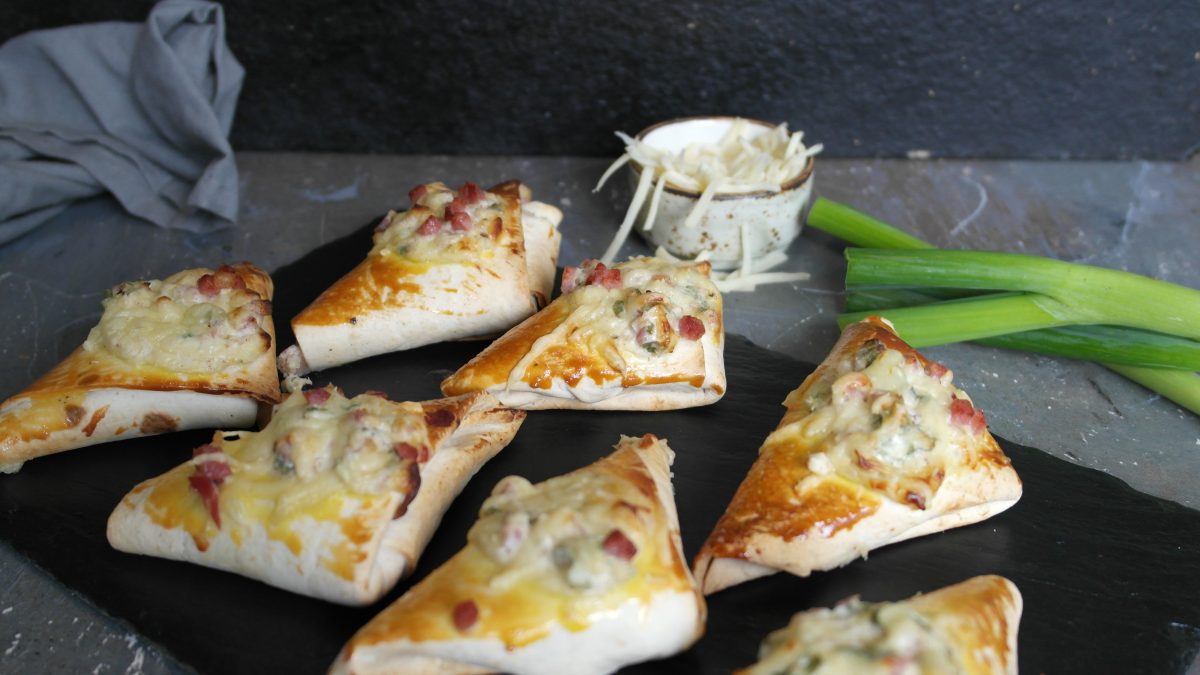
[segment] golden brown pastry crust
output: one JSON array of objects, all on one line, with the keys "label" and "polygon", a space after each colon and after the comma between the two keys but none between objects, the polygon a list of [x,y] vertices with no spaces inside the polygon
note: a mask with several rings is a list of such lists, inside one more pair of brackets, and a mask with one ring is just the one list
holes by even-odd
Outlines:
[{"label": "golden brown pastry crust", "polygon": [[759,456],[696,558],[695,573],[707,594],[753,578],[784,571],[805,577],[813,571],[838,567],[880,546],[982,520],[1011,506],[1021,495],[1021,482],[991,435],[984,428],[964,450],[961,462],[945,467],[944,473],[923,478],[932,484],[934,498],[918,506],[891,498],[880,485],[863,484],[833,472],[818,476],[810,467],[810,458],[824,448],[808,444],[803,436],[788,431],[814,411],[806,403],[811,388],[833,377],[835,365],[873,340],[902,353],[908,361],[929,368],[930,362],[897,337],[883,320],[873,317],[847,328],[825,361],[785,400],[786,412],[778,427],[760,449]]},{"label": "golden brown pastry crust", "polygon": [[[256,513],[253,504],[229,503],[233,498],[223,485],[219,492],[219,510],[226,516],[216,524],[200,494],[187,483],[196,469],[191,461],[138,485],[119,504],[108,520],[108,540],[117,550],[187,561],[238,573],[289,590],[345,604],[370,604],[391,589],[398,580],[411,573],[447,508],[476,471],[509,443],[526,417],[524,412],[500,407],[486,393],[467,396],[420,402],[429,443],[428,454],[412,464],[418,475],[413,494],[386,493],[373,496],[334,493],[315,503],[315,517],[303,516],[286,527],[268,527],[267,523],[248,520],[246,514]],[[222,448],[226,433],[216,432],[210,445]],[[336,502],[344,505],[331,513],[325,508]],[[347,510],[344,500],[354,499],[355,508]],[[265,484],[263,476],[254,476],[255,484]],[[250,496],[260,500],[263,496],[247,491]],[[237,468],[229,481],[238,480]],[[385,408],[401,405],[388,402]]]},{"label": "golden brown pastry crust", "polygon": [[[701,348],[685,350],[679,341],[671,355],[646,362],[630,361],[617,356],[616,337],[598,346],[594,340],[578,338],[591,330],[587,325],[577,325],[577,317],[588,312],[594,299],[578,291],[558,295],[549,305],[503,335],[442,382],[443,394],[455,395],[471,391],[489,391],[507,405],[525,409],[666,410],[716,403],[725,392],[723,314],[720,294],[708,279],[712,265],[702,262],[679,267],[700,273],[707,302],[716,308],[706,313],[704,334],[692,344]],[[613,268],[628,271],[653,259],[632,259]],[[601,310],[607,312],[614,302],[605,296]]]},{"label": "golden brown pastry crust", "polygon": [[[376,249],[291,320],[306,370],[319,370],[380,354],[447,340],[468,339],[500,333],[533,313],[549,292],[561,237],[556,228],[562,213],[546,204],[522,204],[522,187],[518,181],[507,181],[487,190],[500,204],[500,215],[472,220],[472,227],[485,239],[465,237],[458,239],[452,248],[444,251],[445,259],[412,259],[380,245],[387,232],[376,233]],[[409,224],[443,213],[416,203],[407,213],[389,216]],[[443,195],[450,189],[438,182],[424,187]],[[470,254],[481,245],[488,248],[485,254]]]},{"label": "golden brown pastry crust", "polygon": [[[235,274],[244,284],[251,301],[266,302],[261,326],[262,352],[257,359],[243,367],[217,373],[186,373],[129,364],[103,351],[89,351],[81,347],[33,383],[0,405],[0,465],[16,465],[35,457],[112,440],[222,424],[229,426],[248,426],[253,423],[257,407],[255,403],[272,404],[281,400],[275,361],[275,333],[269,305],[274,287],[268,274],[251,263],[244,262],[222,268]],[[214,270],[200,269],[180,273],[210,273]]]},{"label": "golden brown pastry crust", "polygon": [[[609,523],[629,533],[645,547],[636,554],[637,576],[597,596],[584,596],[580,608],[594,606],[592,613],[581,615],[573,604],[542,606],[558,597],[545,589],[526,595],[499,589],[487,580],[490,566],[480,562],[479,553],[471,545],[421,581],[358,632],[346,646],[330,672],[368,674],[378,673],[561,672],[608,672],[624,664],[674,653],[693,643],[704,632],[705,604],[683,560],[669,470],[673,454],[664,442],[649,434],[641,438],[623,437],[615,453],[568,476],[602,476],[621,485],[615,493],[596,494],[594,498],[612,500]],[[458,625],[457,610],[469,601],[476,611],[467,628]],[[645,638],[649,634],[661,637],[660,642]]]},{"label": "golden brown pastry crust", "polygon": [[[1012,582],[1000,576],[984,575],[895,603],[879,603],[885,605],[904,606],[917,612],[929,626],[928,639],[938,644],[924,646],[930,649],[945,649],[949,651],[923,655],[964,675],[1015,675],[1018,671],[1017,637],[1023,602],[1020,592]],[[798,643],[801,632],[795,632],[801,623],[818,618],[812,616],[825,610],[811,610],[797,614],[782,635],[791,639],[778,641],[776,648],[788,651],[778,654],[768,651],[761,658],[768,661],[773,656],[782,658],[762,667],[772,671],[800,654],[819,654],[831,645]],[[896,665],[888,661],[894,656],[876,655],[879,671],[889,670]],[[739,675],[750,675],[759,670],[753,667],[735,671]],[[860,610],[874,614],[880,605],[869,604]],[[922,663],[922,654],[912,653],[907,655],[917,663]],[[869,617],[863,615],[862,620],[871,621]]]}]

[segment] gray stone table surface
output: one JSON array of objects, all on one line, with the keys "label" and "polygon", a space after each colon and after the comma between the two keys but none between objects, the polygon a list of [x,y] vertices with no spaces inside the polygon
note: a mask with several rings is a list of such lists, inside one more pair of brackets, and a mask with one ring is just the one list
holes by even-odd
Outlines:
[{"label": "gray stone table surface", "polygon": [[[428,180],[493,182],[516,177],[532,186],[536,197],[564,210],[562,264],[599,255],[612,237],[630,196],[623,180],[596,194],[591,189],[608,162],[600,159],[536,157],[436,157],[243,153],[238,157],[242,178],[242,221],[235,227],[206,235],[158,229],[127,216],[105,199],[70,208],[50,224],[0,249],[0,309],[6,325],[0,333],[0,399],[12,395],[79,345],[100,313],[102,290],[125,279],[162,277],[185,267],[248,259],[270,270],[293,261],[316,247],[354,231],[392,207],[404,207],[409,187]],[[1200,288],[1200,163],[849,160],[819,159],[816,177],[816,193],[857,206],[940,246],[1023,252],[1120,268]],[[954,370],[956,380],[986,412],[993,432],[1077,463],[1114,474],[1140,490],[1200,508],[1200,418],[1096,365],[958,344],[925,351]],[[166,673],[191,671],[119,619],[110,618],[0,541],[0,672]],[[761,345],[812,362],[820,361],[835,340],[844,266],[840,245],[822,234],[806,231],[792,247],[786,269],[812,272],[811,281],[763,287],[726,298],[726,327]],[[650,251],[640,239],[632,238],[624,254]]]}]

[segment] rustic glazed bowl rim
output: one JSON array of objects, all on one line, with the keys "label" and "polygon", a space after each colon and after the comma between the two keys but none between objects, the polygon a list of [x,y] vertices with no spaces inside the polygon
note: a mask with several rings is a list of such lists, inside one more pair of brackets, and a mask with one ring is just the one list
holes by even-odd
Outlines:
[{"label": "rustic glazed bowl rim", "polygon": [[[727,194],[718,193],[713,195],[713,201],[721,201],[774,196],[801,187],[811,176],[814,169],[815,157],[810,156],[802,172],[795,177],[782,184],[780,192],[774,192],[766,190],[752,192]],[[673,118],[659,122],[645,128],[636,135],[636,140],[642,140],[650,133],[660,128],[686,122],[710,120],[731,122],[740,119],[753,124],[773,129],[778,125],[758,119],[724,115],[726,116],[694,116]],[[664,191],[680,196],[697,199],[701,196],[700,192],[677,187],[668,182],[664,187]],[[636,175],[640,177],[643,166],[635,160],[630,159],[630,167]]]}]

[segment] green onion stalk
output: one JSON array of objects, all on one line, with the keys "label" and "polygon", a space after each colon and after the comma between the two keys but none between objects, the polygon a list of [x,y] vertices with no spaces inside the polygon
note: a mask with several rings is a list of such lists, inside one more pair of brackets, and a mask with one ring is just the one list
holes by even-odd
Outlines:
[{"label": "green onion stalk", "polygon": [[971,339],[986,345],[1096,361],[1200,415],[1200,310],[1200,291],[1125,272],[1017,254],[938,250],[926,242],[842,204],[819,198],[811,209],[807,224],[869,250],[847,249],[847,313],[838,318],[842,326],[871,314],[885,315],[915,348]]}]

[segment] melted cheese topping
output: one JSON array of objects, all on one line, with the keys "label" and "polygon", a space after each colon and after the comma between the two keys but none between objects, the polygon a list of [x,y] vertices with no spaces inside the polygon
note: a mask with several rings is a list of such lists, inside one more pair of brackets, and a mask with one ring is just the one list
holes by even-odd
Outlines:
[{"label": "melted cheese topping", "polygon": [[[574,632],[588,628],[593,622],[634,599],[647,603],[655,593],[667,591],[694,592],[686,567],[673,543],[664,506],[660,503],[654,479],[630,445],[647,440],[624,438],[618,452],[587,468],[534,485],[513,475],[498,483],[468,536],[468,545],[360,632],[354,642],[365,644],[401,639],[421,641],[454,639],[463,636],[479,639],[496,638],[513,650],[547,637],[557,625]],[[477,607],[477,620],[462,629],[455,624],[456,608],[469,601]],[[612,541],[623,537],[634,549],[624,548]]]},{"label": "melted cheese topping", "polygon": [[839,675],[851,673],[857,675],[934,675],[962,673],[950,642],[925,616],[904,603],[867,604],[855,598],[832,609],[816,609],[796,615],[787,627],[773,633],[762,644],[758,663],[740,672],[744,675]]},{"label": "melted cheese topping", "polygon": [[[418,487],[410,479],[411,466],[418,458],[402,458],[395,448],[406,443],[427,460],[430,444],[422,406],[417,403],[394,403],[370,394],[348,399],[331,387],[328,401],[310,403],[304,393],[296,392],[278,406],[270,423],[260,433],[238,432],[217,443],[220,453],[204,453],[160,478],[145,504],[150,518],[165,528],[184,527],[201,550],[223,529],[238,543],[252,531],[264,528],[268,537],[284,543],[298,557],[305,545],[304,532],[323,523],[341,531],[340,542],[320,555],[320,563],[343,578],[352,579],[356,565],[366,559],[368,545],[379,531],[379,526],[393,519],[397,504],[409,502]],[[218,485],[221,526],[216,525],[198,492],[188,485],[199,464],[214,461],[226,463],[233,472]]]},{"label": "melted cheese topping", "polygon": [[393,211],[386,216],[383,230],[376,235],[371,255],[389,257],[394,256],[404,260],[435,264],[457,262],[477,262],[482,258],[490,257],[494,248],[511,244],[517,238],[510,223],[509,203],[499,195],[485,191],[481,200],[464,207],[470,219],[470,227],[464,230],[457,230],[448,222],[440,226],[435,233],[425,234],[418,232],[429,217],[447,220],[450,216],[447,209],[459,193],[437,182],[425,185],[426,191],[410,210],[398,213]]},{"label": "melted cheese topping", "polygon": [[705,335],[720,344],[722,313],[721,297],[702,267],[648,258],[636,258],[613,267],[620,272],[620,284],[610,288],[600,283],[581,285],[556,300],[568,316],[549,335],[546,349],[531,348],[527,357],[513,369],[512,379],[540,389],[549,389],[557,377],[574,387],[585,377],[598,384],[619,379],[625,387],[643,383],[689,381],[698,388],[704,381],[704,359],[699,340],[681,338],[680,322],[687,316],[703,322]]},{"label": "melted cheese topping", "polygon": [[934,376],[918,361],[873,339],[852,355],[842,359],[809,391],[805,403],[813,412],[784,433],[795,433],[803,444],[821,449],[808,458],[808,469],[817,476],[835,473],[852,481],[878,489],[897,501],[922,509],[940,487],[947,466],[961,463],[972,440],[969,428],[951,422],[950,405],[957,399],[968,400],[966,394],[952,385],[952,372]]},{"label": "melted cheese topping", "polygon": [[214,295],[204,295],[196,284],[208,270],[186,270],[163,280],[128,282],[115,287],[104,301],[104,313],[85,341],[82,349],[90,354],[105,354],[140,368],[156,368],[170,372],[204,374],[217,373],[249,364],[257,359],[271,347],[271,341],[263,326],[270,309],[256,292],[245,289],[222,288]]},{"label": "melted cheese topping", "polygon": [[977,460],[1007,464],[1007,460],[988,449],[968,426],[953,422],[951,408],[954,400],[968,401],[966,394],[954,387],[950,370],[926,365],[922,358],[889,332],[880,329],[879,337],[866,340],[858,349],[825,363],[811,381],[790,394],[785,403],[789,409],[779,427],[766,439],[752,468],[703,548],[716,557],[742,557],[748,543],[757,533],[788,541],[808,535],[829,538],[878,512],[885,499],[914,510],[924,510],[935,497],[948,471]]}]

